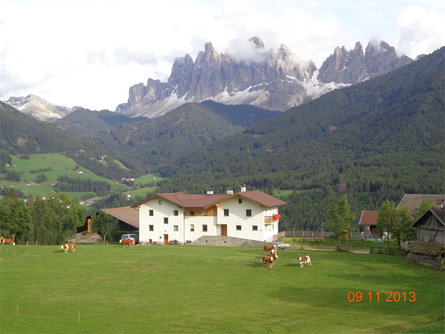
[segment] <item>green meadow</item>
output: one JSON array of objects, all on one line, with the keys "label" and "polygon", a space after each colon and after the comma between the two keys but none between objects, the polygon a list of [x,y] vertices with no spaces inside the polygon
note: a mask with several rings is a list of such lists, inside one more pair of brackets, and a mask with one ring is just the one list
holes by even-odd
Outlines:
[{"label": "green meadow", "polygon": [[[111,245],[79,245],[75,253],[64,254],[58,246],[0,246],[0,333],[255,333],[403,333],[442,332],[444,327],[444,272],[430,269],[407,261],[404,257],[375,254],[358,254],[339,252],[315,252],[291,249],[280,251],[278,260],[272,268],[264,267],[261,262],[263,250],[258,248],[207,247],[199,246],[139,246],[128,248]],[[299,268],[298,257],[307,254],[311,256],[313,266]],[[394,296],[387,301],[389,292]],[[361,302],[356,301],[361,294]]]},{"label": "green meadow", "polygon": [[[101,181],[109,183],[112,191],[121,191],[126,192],[134,196],[144,196],[148,193],[154,192],[156,188],[154,184],[163,180],[163,178],[157,175],[150,174],[139,177],[135,181],[135,185],[143,187],[133,190],[128,186],[123,184],[119,184],[111,180],[99,176],[87,169],[77,165],[75,161],[61,154],[55,153],[49,153],[47,154],[30,154],[28,159],[22,159],[16,156],[12,156],[12,163],[16,166],[12,167],[6,167],[7,171],[14,171],[20,173],[20,182],[4,180],[0,179],[0,185],[7,188],[14,188],[22,191],[25,195],[40,196],[48,196],[54,193],[52,183],[57,181],[57,178],[61,176],[67,176],[74,179],[89,179],[92,181]],[[92,198],[97,195],[93,192],[66,192],[72,198]],[[46,175],[46,180],[37,184],[35,181],[41,175]],[[82,171],[82,173],[77,172]]]}]

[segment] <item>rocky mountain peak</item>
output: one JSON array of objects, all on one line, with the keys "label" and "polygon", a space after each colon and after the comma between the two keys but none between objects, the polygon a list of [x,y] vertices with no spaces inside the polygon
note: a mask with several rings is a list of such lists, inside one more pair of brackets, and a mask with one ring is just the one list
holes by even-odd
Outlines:
[{"label": "rocky mountain peak", "polygon": [[412,61],[407,57],[398,57],[395,49],[385,42],[373,40],[369,42],[363,54],[363,48],[360,42],[356,43],[354,49],[349,51],[344,47],[336,47],[333,54],[327,58],[320,68],[318,78],[321,81],[326,83],[331,82],[353,84],[391,71]]},{"label": "rocky mountain peak", "polygon": [[186,102],[200,102],[208,99],[227,104],[249,104],[266,109],[283,111],[307,101],[338,87],[356,83],[390,71],[411,61],[408,57],[398,57],[394,49],[386,43],[374,41],[367,46],[365,53],[360,42],[355,43],[354,49],[348,51],[345,46],[335,48],[334,53],[327,58],[320,68],[316,79],[312,74],[318,70],[312,61],[304,63],[296,61],[290,50],[283,43],[279,48],[266,51],[264,42],[256,36],[249,39],[252,48],[241,55],[219,54],[214,48],[211,42],[205,43],[203,51],[199,52],[195,60],[188,54],[175,60],[168,82],[148,79],[147,85],[139,84],[131,87],[128,102],[118,106],[116,111],[132,116],[158,117]]},{"label": "rocky mountain peak", "polygon": [[38,96],[34,95],[29,95],[25,97],[11,97],[4,103],[6,103],[26,114],[38,120],[51,122],[61,118],[72,112],[72,109],[62,106],[55,105],[50,103],[44,99]]},{"label": "rocky mountain peak", "polygon": [[360,42],[358,42],[360,41],[356,42],[354,49],[353,48],[354,53],[363,54],[363,48]]},{"label": "rocky mountain peak", "polygon": [[249,41],[253,43],[254,43],[257,48],[264,49],[265,47],[263,41],[259,38],[255,36],[249,39]]}]

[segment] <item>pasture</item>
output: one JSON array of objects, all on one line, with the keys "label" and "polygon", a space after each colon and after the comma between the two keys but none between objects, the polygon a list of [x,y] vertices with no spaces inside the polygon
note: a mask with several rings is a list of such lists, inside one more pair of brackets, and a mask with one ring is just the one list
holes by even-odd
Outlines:
[{"label": "pasture", "polygon": [[[59,176],[67,176],[74,179],[89,179],[93,181],[101,181],[109,183],[112,190],[119,190],[124,191],[130,189],[129,187],[99,176],[95,174],[91,171],[85,168],[78,166],[74,160],[61,154],[53,153],[48,153],[44,154],[30,154],[28,159],[22,159],[12,155],[12,162],[16,167],[6,167],[7,171],[14,171],[20,173],[21,182],[1,180],[0,185],[8,188],[13,187],[20,190],[28,196],[49,196],[55,192],[50,183],[56,182]],[[90,195],[92,198],[95,194],[92,192],[77,192],[79,193],[68,192],[69,196],[75,198],[84,197]],[[33,183],[39,175],[45,175],[47,179],[39,184]],[[82,170],[82,174],[76,173]]]},{"label": "pasture", "polygon": [[[328,333],[361,333],[442,332],[444,325],[444,272],[433,270],[406,261],[404,257],[375,254],[358,254],[339,252],[313,252],[291,249],[278,252],[279,257],[273,268],[264,267],[260,261],[264,250],[257,248],[205,247],[201,246],[140,246],[123,248],[119,245],[78,245],[76,252],[66,254],[57,246],[16,246],[2,245],[0,251],[0,333]],[[298,256],[311,255],[312,267],[299,268]],[[389,290],[394,294],[392,301],[386,301]],[[402,297],[398,302],[394,300],[396,290]],[[363,294],[362,302],[357,302],[358,292]],[[411,292],[415,292],[415,301],[408,301],[413,299]],[[376,301],[377,291],[381,299]],[[373,296],[370,302],[368,292]]]}]

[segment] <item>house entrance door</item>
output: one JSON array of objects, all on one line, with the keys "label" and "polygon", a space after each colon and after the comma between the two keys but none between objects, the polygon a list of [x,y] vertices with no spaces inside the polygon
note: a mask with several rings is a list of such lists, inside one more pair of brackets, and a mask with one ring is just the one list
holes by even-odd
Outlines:
[{"label": "house entrance door", "polygon": [[168,234],[164,234],[164,245],[167,245],[168,243]]},{"label": "house entrance door", "polygon": [[221,236],[227,236],[227,225],[225,224],[223,225],[221,225]]}]

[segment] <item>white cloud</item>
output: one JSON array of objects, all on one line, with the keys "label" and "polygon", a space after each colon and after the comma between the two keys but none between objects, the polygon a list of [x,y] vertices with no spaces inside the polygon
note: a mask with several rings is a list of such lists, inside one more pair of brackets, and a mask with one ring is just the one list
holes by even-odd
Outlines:
[{"label": "white cloud", "polygon": [[83,0],[69,1],[47,0],[0,0],[0,99],[35,93],[53,103],[70,106],[79,105],[94,109],[113,108],[128,99],[128,87],[151,78],[167,81],[175,57],[188,53],[194,58],[209,40],[219,53],[236,53],[242,60],[258,54],[246,40],[256,35],[263,40],[267,48],[277,48],[283,42],[299,60],[314,60],[318,66],[339,44],[351,49],[358,40],[365,44],[374,36],[386,41],[411,56],[429,52],[444,44],[443,5],[435,1],[396,0],[390,2],[381,0],[361,2],[342,0],[334,1],[312,0],[282,0],[278,2],[267,0],[220,0],[216,1],[146,0]]},{"label": "white cloud", "polygon": [[400,36],[396,42],[397,50],[413,58],[420,54],[428,53],[445,45],[445,12],[439,12],[417,6],[409,6],[403,10],[397,20],[397,24],[400,31]]}]

